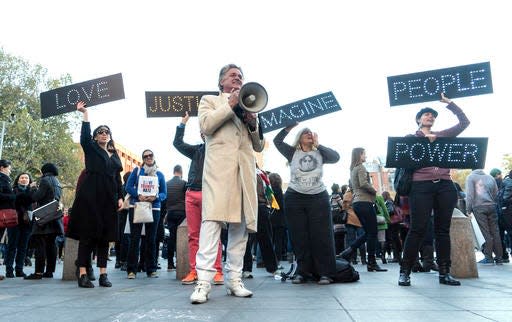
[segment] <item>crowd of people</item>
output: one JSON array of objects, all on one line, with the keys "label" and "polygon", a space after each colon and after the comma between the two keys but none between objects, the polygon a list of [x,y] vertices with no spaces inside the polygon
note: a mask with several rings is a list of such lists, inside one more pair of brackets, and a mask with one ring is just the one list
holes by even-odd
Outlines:
[{"label": "crowd of people", "polygon": [[[16,209],[19,224],[7,229],[7,246],[4,259],[7,278],[21,277],[31,280],[53,277],[57,258],[57,246],[64,235],[79,241],[76,270],[78,287],[93,288],[95,277],[91,259],[96,258],[100,287],[112,287],[107,275],[110,245],[115,242],[116,268],[125,271],[128,279],[135,279],[140,271],[150,278],[158,278],[160,243],[166,243],[162,256],[167,258],[167,271],[175,270],[177,227],[185,220],[188,228],[188,272],[182,280],[183,285],[196,284],[190,300],[194,305],[207,302],[213,285],[225,285],[227,293],[239,297],[251,297],[253,293],[245,287],[243,280],[252,277],[254,260],[271,275],[282,277],[281,260],[296,260],[296,271],[291,277],[293,285],[314,281],[323,286],[335,282],[337,260],[365,264],[368,272],[386,272],[383,265],[391,262],[400,264],[399,286],[411,286],[411,272],[438,270],[439,283],[455,286],[461,283],[450,275],[450,224],[454,207],[474,216],[485,239],[482,264],[501,264],[509,261],[510,238],[512,231],[512,172],[503,179],[497,168],[488,175],[478,168],[468,176],[464,191],[451,180],[449,168],[429,167],[414,170],[410,194],[402,196],[386,191],[379,194],[365,167],[366,151],[362,146],[352,150],[348,185],[333,184],[329,193],[323,181],[323,166],[338,162],[340,155],[333,149],[319,143],[318,134],[307,128],[300,129],[292,144],[284,143],[285,138],[298,123],[286,127],[275,136],[273,143],[288,163],[291,177],[285,192],[280,174],[259,168],[253,152],[261,152],[266,143],[256,114],[240,109],[239,102],[244,79],[241,67],[231,64],[221,68],[218,79],[219,95],[203,95],[198,110],[201,144],[190,145],[182,140],[190,117],[187,112],[177,127],[173,143],[176,150],[191,160],[187,180],[183,180],[182,166],[175,165],[172,178],[167,181],[157,165],[154,151],[146,148],[142,153],[142,165],[121,176],[123,169],[109,126],[101,124],[92,131],[85,102],[78,102],[77,109],[83,116],[80,141],[85,157],[85,168],[78,181],[75,198],[68,215],[41,226],[31,216],[33,210],[61,197],[62,189],[58,180],[58,168],[50,162],[42,166],[40,179],[37,185],[27,172],[20,172],[11,183],[11,161],[0,159],[0,209]],[[431,108],[420,109],[415,119],[418,130],[409,136],[426,137],[432,141],[439,137],[456,137],[470,124],[462,109],[442,94],[441,101],[458,119],[457,125],[441,131],[431,131],[439,112]],[[34,273],[25,274],[24,267],[32,249],[35,257]],[[165,225],[170,233],[166,240],[163,233]]]}]

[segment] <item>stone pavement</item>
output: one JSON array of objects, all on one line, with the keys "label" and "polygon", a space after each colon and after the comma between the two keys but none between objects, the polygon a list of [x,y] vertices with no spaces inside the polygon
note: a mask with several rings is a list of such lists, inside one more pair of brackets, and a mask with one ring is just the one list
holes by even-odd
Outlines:
[{"label": "stone pavement", "polygon": [[[134,280],[127,280],[126,273],[109,267],[109,277],[113,284],[113,288],[101,288],[97,286],[93,289],[79,289],[76,282],[63,281],[59,278],[29,281],[18,278],[0,281],[0,321],[201,321],[416,321],[512,321],[512,264],[497,266],[478,265],[479,278],[461,280],[463,286],[453,287],[438,284],[437,273],[412,273],[412,287],[397,287],[398,264],[387,264],[388,273],[368,273],[363,265],[355,265],[362,278],[356,283],[321,286],[314,283],[294,285],[289,281],[285,282],[277,281],[262,269],[254,269],[254,279],[246,280],[246,286],[255,293],[252,298],[237,298],[226,295],[224,286],[214,286],[208,303],[199,305],[191,305],[188,300],[194,286],[185,286],[175,279],[175,272],[160,271],[160,278],[148,279],[143,272]],[[56,276],[60,277],[62,273],[62,264],[58,264]],[[26,267],[26,273],[33,273],[33,267]],[[5,266],[0,266],[0,271],[4,273]]]}]

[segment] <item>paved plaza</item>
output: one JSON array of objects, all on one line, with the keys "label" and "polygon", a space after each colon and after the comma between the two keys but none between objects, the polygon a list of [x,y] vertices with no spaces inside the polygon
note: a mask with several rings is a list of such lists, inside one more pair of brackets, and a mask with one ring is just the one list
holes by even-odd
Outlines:
[{"label": "paved plaza", "polygon": [[[0,321],[161,321],[313,321],[317,322],[342,321],[512,321],[512,263],[499,266],[489,266],[479,265],[479,278],[461,280],[463,286],[455,287],[440,285],[437,281],[437,273],[412,273],[412,287],[398,287],[397,282],[399,268],[397,264],[386,264],[389,271],[384,273],[366,272],[366,266],[355,265],[361,276],[360,282],[322,286],[313,283],[294,285],[289,281],[285,282],[277,281],[262,269],[254,268],[254,279],[246,280],[246,286],[255,293],[252,298],[236,298],[227,295],[223,286],[214,286],[208,303],[199,305],[191,305],[188,300],[194,286],[185,286],[175,279],[175,272],[160,271],[160,278],[148,279],[143,272],[134,280],[127,280],[126,273],[109,267],[109,277],[113,284],[113,288],[101,288],[97,286],[93,289],[78,288],[75,281],[63,281],[59,278],[29,281],[18,278],[0,281]],[[60,277],[62,273],[62,264],[58,264],[55,276]],[[27,267],[25,272],[32,273],[33,267]],[[167,264],[162,259],[162,268]],[[0,272],[4,272],[5,267],[1,266]]]}]

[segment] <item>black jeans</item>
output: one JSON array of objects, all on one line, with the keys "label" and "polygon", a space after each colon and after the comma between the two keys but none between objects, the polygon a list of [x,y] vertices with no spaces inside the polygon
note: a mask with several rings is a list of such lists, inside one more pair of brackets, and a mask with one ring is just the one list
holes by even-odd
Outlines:
[{"label": "black jeans", "polygon": [[91,259],[94,252],[96,252],[97,258],[97,267],[102,268],[106,268],[107,266],[108,256],[109,242],[89,239],[80,239],[78,249],[78,254],[77,263],[79,267],[91,267]]},{"label": "black jeans", "polygon": [[176,250],[177,234],[177,228],[183,221],[186,217],[186,213],[182,210],[167,210],[167,224],[169,232],[169,237],[167,241],[168,258],[168,264],[174,264],[174,254]]},{"label": "black jeans", "polygon": [[457,192],[455,186],[451,180],[441,180],[437,182],[429,181],[414,181],[411,190],[409,197],[411,224],[405,242],[403,256],[403,260],[404,264],[409,265],[415,261],[419,250],[425,240],[432,212],[434,217],[434,224],[435,246],[438,264],[449,266],[451,249],[450,240],[450,228],[453,211],[457,202]]},{"label": "black jeans", "polygon": [[373,202],[354,202],[352,206],[365,232],[365,235],[360,235],[350,246],[351,248],[356,249],[366,242],[367,248],[368,257],[375,257],[375,251],[377,240],[377,224],[375,208]]},{"label": "black jeans", "polygon": [[249,234],[244,258],[243,271],[252,271],[252,267],[253,263],[252,258],[252,252],[251,252],[254,241],[258,242],[265,267],[268,273],[274,273],[277,269],[277,260],[272,241],[272,231],[269,216],[270,215],[269,210],[266,205],[258,205],[258,211],[257,232],[255,233]]},{"label": "black jeans", "polygon": [[330,203],[330,198],[327,191],[312,195],[304,194],[288,189],[285,194],[284,201],[290,237],[297,261],[297,274],[305,276],[315,275],[333,277],[336,271],[334,241],[332,219]]}]

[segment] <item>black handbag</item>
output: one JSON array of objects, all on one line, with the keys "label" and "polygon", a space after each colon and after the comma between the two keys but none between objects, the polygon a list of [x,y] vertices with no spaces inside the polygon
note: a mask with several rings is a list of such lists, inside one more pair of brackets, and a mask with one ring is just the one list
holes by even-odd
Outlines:
[{"label": "black handbag", "polygon": [[59,219],[63,217],[63,212],[59,208],[59,200],[53,200],[53,201],[42,206],[38,208],[33,211],[33,217],[36,224],[40,227],[52,221]]},{"label": "black handbag", "polygon": [[394,188],[397,194],[401,196],[408,196],[410,192],[412,185],[412,181],[413,177],[414,169],[404,168],[397,168],[395,172],[394,183]]}]

